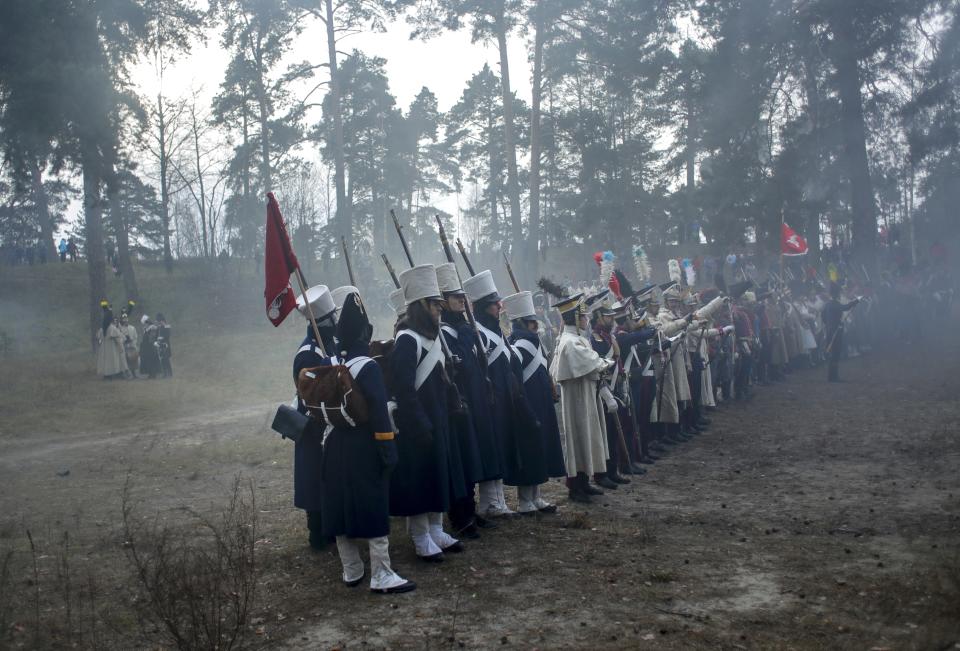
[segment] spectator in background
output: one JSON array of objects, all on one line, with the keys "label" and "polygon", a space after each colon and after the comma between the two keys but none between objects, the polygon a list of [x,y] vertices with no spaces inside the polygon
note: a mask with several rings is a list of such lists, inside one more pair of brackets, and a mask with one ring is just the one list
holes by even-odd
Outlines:
[{"label": "spectator in background", "polygon": [[145,375],[152,380],[161,372],[161,366],[157,346],[158,327],[146,314],[141,318],[142,332],[140,344],[139,367],[141,376]]},{"label": "spectator in background", "polygon": [[125,310],[121,312],[119,328],[123,337],[124,350],[128,368],[128,377],[137,377],[137,370],[139,366],[139,336],[135,326],[129,323],[128,312]]},{"label": "spectator in background", "polygon": [[78,255],[78,248],[72,236],[68,241],[67,245],[67,249],[71,262],[76,262]]},{"label": "spectator in background", "polygon": [[173,377],[171,362],[172,356],[172,349],[170,344],[171,328],[162,313],[158,313],[156,317],[157,327],[157,348],[160,365],[164,378]]},{"label": "spectator in background", "polygon": [[68,250],[68,246],[67,241],[62,237],[58,246],[58,251],[61,263],[65,262]]},{"label": "spectator in background", "polygon": [[100,303],[103,309],[102,326],[98,333],[97,373],[105,379],[123,378],[128,370],[123,343],[123,335],[114,320],[113,314],[108,303],[104,300]]}]

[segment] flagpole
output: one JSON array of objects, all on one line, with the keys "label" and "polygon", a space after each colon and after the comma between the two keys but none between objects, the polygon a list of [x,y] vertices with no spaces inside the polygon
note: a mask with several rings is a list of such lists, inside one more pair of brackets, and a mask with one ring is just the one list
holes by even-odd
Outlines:
[{"label": "flagpole", "polygon": [[[778,240],[780,251],[780,269],[781,285],[782,285],[782,279],[784,276],[784,262],[783,231],[785,223],[784,214],[782,207],[781,210],[781,231],[779,235]],[[782,286],[781,287],[781,292],[783,290]]]},{"label": "flagpole", "polygon": [[304,300],[305,309],[317,342],[317,346],[320,350],[323,357],[327,356],[322,340],[317,322],[311,306],[308,299],[305,279],[298,263],[295,275]]},{"label": "flagpole", "polygon": [[[276,199],[272,192],[267,192],[267,201],[268,232],[271,219],[271,201],[276,207],[276,219],[273,220],[282,235],[285,246],[283,253],[285,266],[288,271],[287,282],[289,287],[290,266],[294,268],[296,278],[304,303],[304,307],[319,349],[322,356],[326,357],[327,353],[324,347],[317,322],[308,298],[306,281],[294,252],[292,243],[287,233],[285,224]],[[267,265],[265,260],[265,274]]]}]

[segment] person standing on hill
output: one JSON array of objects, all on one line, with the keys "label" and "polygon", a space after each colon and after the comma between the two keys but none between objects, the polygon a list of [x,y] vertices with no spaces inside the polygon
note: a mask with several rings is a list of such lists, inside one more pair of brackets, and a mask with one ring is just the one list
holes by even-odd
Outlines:
[{"label": "person standing on hill", "polygon": [[153,379],[160,373],[160,361],[156,345],[157,341],[157,334],[158,330],[157,326],[147,315],[143,315],[141,319],[141,323],[143,330],[140,342],[139,369],[141,374]]},{"label": "person standing on hill", "polygon": [[128,369],[124,352],[123,341],[123,335],[115,323],[112,311],[105,299],[100,305],[103,309],[102,324],[101,328],[98,332],[97,373],[105,379],[123,378]]},{"label": "person standing on hill", "polygon": [[120,322],[119,328],[123,337],[124,351],[128,367],[128,373],[129,377],[136,377],[139,364],[139,348],[138,343],[139,337],[135,326],[129,323],[128,313],[125,311],[121,311]]},{"label": "person standing on hill", "polygon": [[172,349],[170,341],[172,331],[171,326],[167,323],[163,314],[158,312],[156,319],[157,325],[157,339],[156,343],[161,370],[164,378],[168,378],[173,376],[171,361],[172,357]]}]

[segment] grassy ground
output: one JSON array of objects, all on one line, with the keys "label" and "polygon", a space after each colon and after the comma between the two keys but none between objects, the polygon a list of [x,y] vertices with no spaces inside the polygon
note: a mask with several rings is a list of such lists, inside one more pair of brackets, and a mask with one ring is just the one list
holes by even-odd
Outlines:
[{"label": "grassy ground", "polygon": [[[245,629],[247,646],[267,648],[788,648],[950,649],[960,641],[960,497],[958,421],[960,348],[955,341],[851,360],[842,367],[848,384],[826,385],[822,369],[795,373],[783,384],[759,388],[754,401],[719,411],[710,431],[666,456],[644,477],[586,507],[568,503],[561,484],[552,481],[544,490],[561,508],[560,515],[507,522],[440,566],[419,564],[400,520],[394,520],[391,544],[395,567],[421,585],[415,593],[387,599],[340,586],[338,559],[306,548],[303,515],[291,507],[292,447],[268,430],[275,404],[291,397],[290,356],[302,336],[302,321],[273,329],[262,317],[259,277],[227,271],[217,283],[203,283],[209,274],[182,269],[175,289],[159,269],[142,269],[152,307],[168,312],[175,329],[175,379],[106,382],[96,378],[85,340],[82,283],[60,269],[20,270],[10,284],[0,280],[0,327],[14,334],[19,351],[2,357],[0,406],[0,648],[155,648],[168,645],[155,621],[143,618],[143,599],[128,561],[129,542],[121,526],[125,486],[137,522],[171,528],[187,542],[197,542],[196,514],[217,519],[239,475],[256,496],[257,597]],[[42,293],[41,305],[65,301],[56,318],[22,308]],[[31,273],[51,273],[58,287],[38,289]],[[63,344],[51,353],[23,333]]]}]

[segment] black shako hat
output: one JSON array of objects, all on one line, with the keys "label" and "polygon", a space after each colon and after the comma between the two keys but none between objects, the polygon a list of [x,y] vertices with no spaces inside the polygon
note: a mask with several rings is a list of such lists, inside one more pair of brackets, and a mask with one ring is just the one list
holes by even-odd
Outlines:
[{"label": "black shako hat", "polygon": [[738,299],[749,289],[754,286],[754,282],[751,280],[745,280],[741,282],[735,283],[729,286],[730,294],[733,298]]},{"label": "black shako hat", "polygon": [[344,348],[364,338],[368,340],[372,334],[372,328],[365,309],[359,294],[352,292],[345,297],[337,324],[336,336],[340,346]]}]

